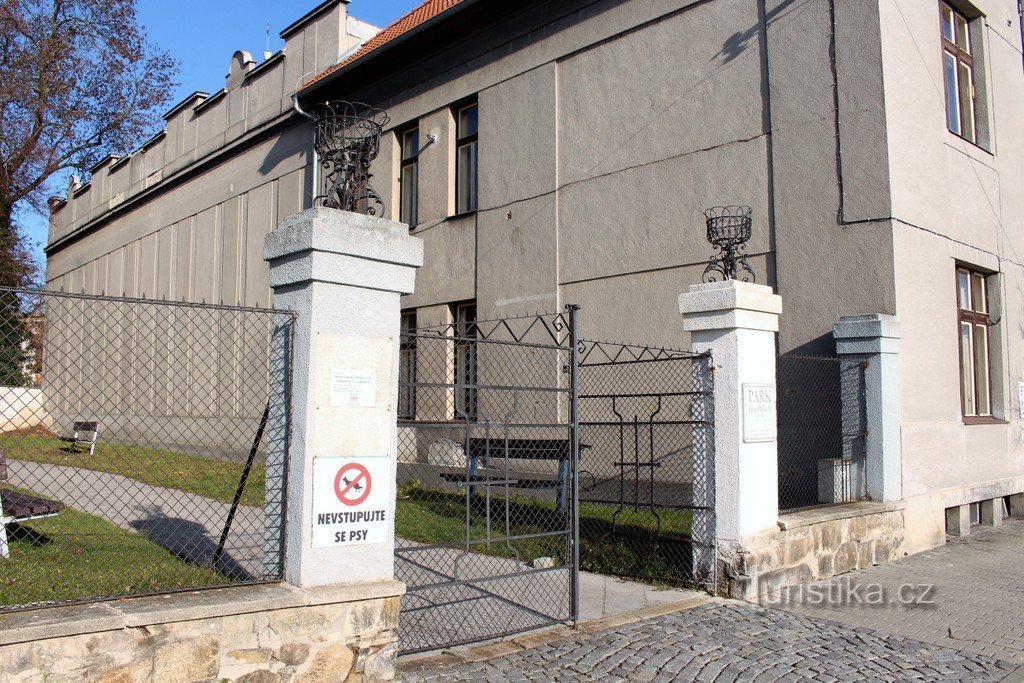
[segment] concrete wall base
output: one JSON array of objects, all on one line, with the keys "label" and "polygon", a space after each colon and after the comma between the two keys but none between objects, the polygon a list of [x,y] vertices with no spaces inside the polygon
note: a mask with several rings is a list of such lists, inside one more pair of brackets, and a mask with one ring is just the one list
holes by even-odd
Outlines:
[{"label": "concrete wall base", "polygon": [[742,545],[719,549],[719,585],[729,597],[755,602],[785,587],[827,578],[850,571],[890,561],[905,555],[903,509],[899,504],[861,502],[780,515],[778,528],[743,539]]},{"label": "concrete wall base", "polygon": [[403,584],[394,580],[304,590],[282,584],[208,590],[85,605],[48,608],[0,615],[0,680],[82,680],[126,683],[138,681],[231,681],[253,683],[390,680],[394,678],[397,653],[396,627]]}]

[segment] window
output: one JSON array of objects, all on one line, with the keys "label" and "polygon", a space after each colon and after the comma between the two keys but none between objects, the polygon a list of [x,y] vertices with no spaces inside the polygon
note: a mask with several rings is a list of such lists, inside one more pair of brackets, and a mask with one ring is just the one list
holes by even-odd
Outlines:
[{"label": "window", "polygon": [[456,335],[454,347],[455,357],[455,382],[456,386],[455,407],[455,418],[476,421],[477,407],[477,368],[476,343],[477,331],[475,302],[454,305],[454,312]]},{"label": "window", "polygon": [[476,211],[478,206],[478,108],[476,103],[458,109],[457,117],[457,213],[464,213]]},{"label": "window", "polygon": [[988,294],[986,277],[981,273],[962,267],[957,269],[957,289],[962,406],[964,417],[988,417],[992,415],[991,409],[988,332],[989,324]]},{"label": "window", "polygon": [[943,73],[945,89],[947,126],[949,130],[973,143],[977,141],[975,102],[975,80],[970,31],[970,23],[964,15],[943,1],[940,5],[943,57]]},{"label": "window", "polygon": [[403,419],[415,419],[415,387],[411,385],[416,381],[416,315],[415,311],[401,313],[399,368],[398,418]]},{"label": "window", "polygon": [[400,221],[410,226],[415,226],[418,221],[418,156],[420,149],[418,128],[413,128],[405,131],[401,134],[401,163],[400,186]]}]

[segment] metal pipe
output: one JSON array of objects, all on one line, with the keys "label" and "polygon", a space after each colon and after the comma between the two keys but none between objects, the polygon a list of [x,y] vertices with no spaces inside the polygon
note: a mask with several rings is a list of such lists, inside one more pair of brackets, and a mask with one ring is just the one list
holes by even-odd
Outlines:
[{"label": "metal pipe", "polygon": [[[315,202],[317,195],[318,197],[320,186],[320,162],[315,143],[315,127],[314,125],[313,138],[313,144],[311,145],[312,157],[312,183],[311,202]],[[316,117],[303,109],[299,104],[298,93],[298,82],[294,91],[291,97],[294,110],[302,116],[312,121],[316,122]]]}]

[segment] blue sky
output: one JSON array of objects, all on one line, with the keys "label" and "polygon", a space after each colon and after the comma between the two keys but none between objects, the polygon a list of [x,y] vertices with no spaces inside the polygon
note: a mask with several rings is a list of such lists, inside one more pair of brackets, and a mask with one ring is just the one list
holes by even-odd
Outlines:
[{"label": "blue sky", "polygon": [[[246,50],[259,60],[267,41],[266,25],[270,23],[270,51],[278,51],[284,44],[278,36],[281,30],[315,7],[322,0],[138,0],[139,21],[146,29],[151,40],[172,54],[179,62],[178,88],[170,103],[176,103],[192,92],[198,90],[212,93],[223,87],[231,55],[237,50]],[[348,8],[350,14],[377,26],[386,26],[419,4],[423,0],[353,0]],[[41,261],[47,230],[45,217],[33,214],[24,216],[26,231]]]}]

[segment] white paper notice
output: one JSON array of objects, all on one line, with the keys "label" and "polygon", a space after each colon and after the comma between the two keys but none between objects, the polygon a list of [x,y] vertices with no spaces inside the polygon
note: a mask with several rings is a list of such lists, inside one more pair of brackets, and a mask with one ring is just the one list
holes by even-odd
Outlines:
[{"label": "white paper notice", "polygon": [[333,407],[362,406],[374,406],[376,397],[376,370],[332,369],[330,373],[330,395],[329,404]]},{"label": "white paper notice", "polygon": [[1020,382],[1018,386],[1018,394],[1019,402],[1020,416],[1024,417],[1024,382]]},{"label": "white paper notice", "polygon": [[743,398],[743,441],[749,443],[775,441],[777,429],[776,414],[776,389],[774,385],[766,384],[744,384],[742,388]]}]

